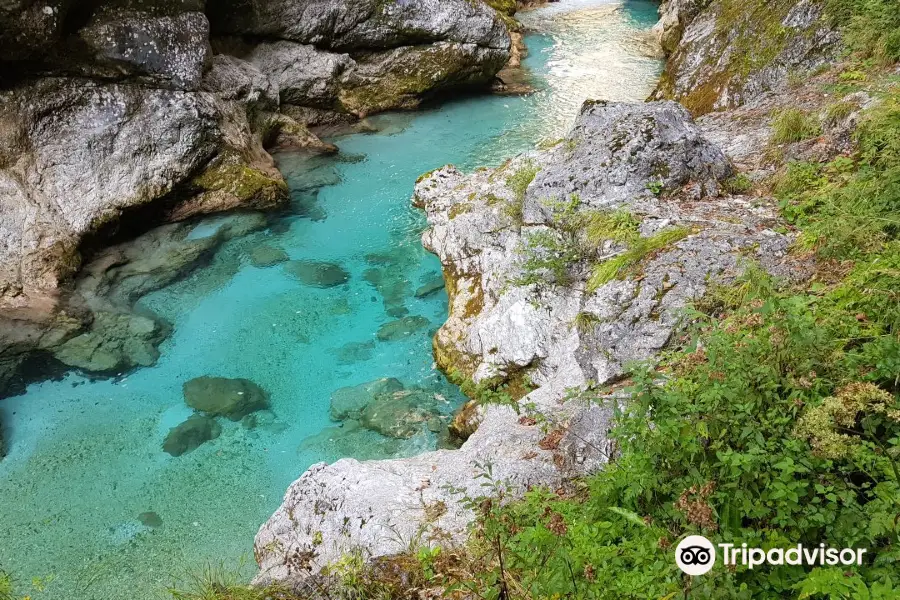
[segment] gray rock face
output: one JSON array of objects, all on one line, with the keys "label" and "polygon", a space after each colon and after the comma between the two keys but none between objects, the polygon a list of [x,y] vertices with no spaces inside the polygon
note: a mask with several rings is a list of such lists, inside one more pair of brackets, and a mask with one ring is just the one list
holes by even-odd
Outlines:
[{"label": "gray rock face", "polygon": [[146,203],[171,191],[176,184],[188,178],[215,154],[222,141],[212,97],[167,90],[141,90],[119,85],[98,85],[77,80],[46,80],[4,93],[0,105],[0,121],[3,125],[0,151],[0,291],[10,292],[9,286],[54,289],[58,280],[70,275],[78,265],[75,250],[81,237],[103,222],[114,220],[123,210]]},{"label": "gray rock face", "polygon": [[[499,168],[466,175],[451,166],[435,171],[416,184],[414,203],[425,210],[429,225],[422,242],[441,259],[450,301],[450,316],[434,338],[435,356],[440,366],[479,381],[526,375],[538,387],[520,402],[540,414],[521,417],[508,407],[491,405],[468,416],[481,425],[460,424],[468,438],[459,450],[435,452],[408,459],[362,462],[346,459],[313,466],[289,488],[282,505],[257,534],[255,550],[261,569],[259,581],[299,579],[355,548],[374,556],[398,552],[410,538],[438,544],[463,538],[471,517],[459,502],[462,493],[474,498],[485,493],[476,474],[490,463],[493,477],[515,495],[534,485],[559,486],[566,478],[600,469],[612,451],[607,439],[614,398],[599,404],[571,398],[570,392],[620,377],[626,361],[653,357],[677,330],[683,306],[703,293],[710,281],[726,280],[741,271],[740,258],[748,254],[775,271],[783,265],[789,240],[771,229],[777,222],[772,209],[754,206],[738,197],[719,197],[719,181],[731,173],[727,159],[701,132],[681,106],[666,102],[641,104],[586,103],[570,135],[553,149],[520,156]],[[610,278],[595,280],[595,267],[624,256]],[[613,215],[631,228],[627,237],[609,223]],[[552,268],[552,258],[564,257],[563,268]],[[539,248],[532,242],[534,235],[547,243]],[[660,232],[669,240],[653,246]]]},{"label": "gray rock face", "polygon": [[327,107],[332,106],[337,96],[341,75],[350,65],[355,63],[348,55],[321,51],[312,46],[286,41],[280,41],[272,43],[262,43],[253,49],[247,59],[271,80],[279,88],[281,101],[287,104]]},{"label": "gray rock face", "polygon": [[832,58],[837,50],[839,37],[823,17],[823,4],[812,0],[776,3],[770,7],[733,13],[722,1],[672,0],[661,7],[661,23],[657,29],[665,49],[671,53],[663,77],[652,98],[679,100],[696,115],[720,109],[735,107],[758,98],[765,92],[785,86],[790,73],[809,72]]},{"label": "gray rock face", "polygon": [[506,28],[493,10],[483,3],[463,0],[402,0],[383,2],[376,0],[315,0],[300,2],[293,0],[265,0],[257,3],[244,0],[223,0],[207,7],[214,33],[258,36],[284,39],[339,51],[385,49],[408,45],[421,45],[443,40],[473,44],[508,51],[509,38]]},{"label": "gray rock face", "polygon": [[538,445],[547,435],[540,427],[520,423],[519,416],[509,407],[490,406],[482,425],[459,450],[440,450],[411,458],[362,462],[344,458],[330,465],[316,463],[289,487],[281,506],[257,534],[254,549],[261,570],[256,582],[296,581],[341,558],[348,550],[359,550],[370,557],[402,552],[409,540],[418,539],[427,544],[461,542],[472,517],[459,503],[464,494],[475,498],[484,494],[483,480],[475,477],[484,471],[476,465],[491,464],[493,478],[515,495],[534,485],[558,486],[568,477],[598,469],[605,461],[610,448],[602,440],[609,426],[610,411],[595,405],[574,401],[561,408],[546,390],[539,390],[528,398],[556,421],[568,425],[556,448],[544,449]]},{"label": "gray rock face", "polygon": [[123,73],[149,76],[154,83],[171,86],[177,89],[195,90],[199,87],[210,52],[209,41],[209,24],[203,12],[187,12],[171,15],[159,15],[144,11],[111,9],[100,12],[80,33],[81,37],[93,51],[101,64],[110,66]]}]

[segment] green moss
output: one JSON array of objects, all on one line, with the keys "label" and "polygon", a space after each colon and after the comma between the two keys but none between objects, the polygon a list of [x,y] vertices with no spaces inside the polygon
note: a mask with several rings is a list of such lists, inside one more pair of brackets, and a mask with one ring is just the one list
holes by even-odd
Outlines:
[{"label": "green moss", "polygon": [[215,161],[191,181],[192,185],[205,192],[224,192],[237,198],[240,204],[274,205],[279,203],[287,198],[287,185],[283,180],[274,178],[241,162],[233,161],[226,158]]},{"label": "green moss", "polygon": [[348,84],[339,91],[338,102],[342,109],[353,114],[364,115],[396,108],[409,109],[416,107],[422,97],[443,86],[485,83],[502,65],[483,65],[483,71],[473,73],[471,57],[467,52],[455,45],[439,46],[412,47],[405,50],[403,55],[396,57],[391,66],[392,70],[377,78]]},{"label": "green moss", "polygon": [[588,290],[592,292],[613,279],[620,278],[650,255],[663,249],[679,241],[692,233],[690,229],[683,227],[677,227],[670,229],[663,230],[649,237],[641,237],[634,241],[630,248],[621,254],[595,265],[587,286]]},{"label": "green moss", "polygon": [[515,14],[517,9],[517,5],[516,0],[485,0],[485,3],[503,15],[511,16]]}]

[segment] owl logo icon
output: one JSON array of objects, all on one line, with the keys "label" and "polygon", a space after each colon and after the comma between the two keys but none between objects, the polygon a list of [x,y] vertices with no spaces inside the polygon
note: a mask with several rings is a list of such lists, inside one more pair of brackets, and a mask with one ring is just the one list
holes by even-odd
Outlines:
[{"label": "owl logo icon", "polygon": [[711,570],[715,563],[715,549],[713,544],[705,537],[697,535],[692,535],[683,539],[677,546],[675,550],[675,557],[677,566],[685,573],[692,576],[701,575],[706,573]]}]

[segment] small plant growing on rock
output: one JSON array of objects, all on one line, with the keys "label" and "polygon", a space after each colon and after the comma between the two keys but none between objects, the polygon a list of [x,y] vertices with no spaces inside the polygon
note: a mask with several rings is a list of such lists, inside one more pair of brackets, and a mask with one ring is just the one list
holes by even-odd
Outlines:
[{"label": "small plant growing on rock", "polygon": [[815,117],[799,109],[789,108],[778,112],[773,120],[771,142],[777,144],[794,143],[815,137],[821,132],[820,127]]},{"label": "small plant growing on rock", "polygon": [[621,253],[606,260],[596,265],[588,281],[588,290],[592,292],[612,280],[623,276],[632,268],[638,264],[648,256],[673,244],[690,235],[691,230],[684,227],[675,228],[662,230],[649,237],[641,237],[636,239],[631,247]]}]

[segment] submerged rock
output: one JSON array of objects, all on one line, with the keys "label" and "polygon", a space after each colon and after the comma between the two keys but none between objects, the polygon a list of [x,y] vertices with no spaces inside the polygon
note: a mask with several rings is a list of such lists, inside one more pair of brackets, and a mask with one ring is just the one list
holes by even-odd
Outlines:
[{"label": "submerged rock", "polygon": [[149,512],[144,512],[138,515],[138,520],[145,526],[151,528],[158,528],[162,526],[163,522],[162,518],[157,513],[152,511],[147,511]]},{"label": "submerged rock", "polygon": [[342,346],[334,351],[335,356],[337,357],[338,363],[346,365],[353,364],[370,359],[376,346],[375,341],[369,341],[365,342],[351,342]]},{"label": "submerged rock", "polygon": [[415,297],[419,298],[423,298],[445,289],[445,282],[443,276],[435,276],[415,290]]},{"label": "submerged rock", "polygon": [[281,248],[263,244],[255,247],[250,251],[250,258],[251,262],[254,266],[263,268],[270,267],[285,261],[289,260],[288,254]]},{"label": "submerged rock", "polygon": [[355,386],[342,387],[331,394],[330,415],[333,420],[343,420],[349,418],[358,419],[364,408],[379,395],[393,393],[404,389],[404,385],[398,380],[394,378],[383,378]]},{"label": "submerged rock", "polygon": [[326,288],[344,284],[349,281],[350,275],[343,267],[336,263],[318,261],[294,260],[287,263],[285,267],[286,272],[295,277],[306,285],[322,288]]},{"label": "submerged rock", "polygon": [[237,422],[250,413],[267,408],[268,404],[268,398],[264,390],[252,381],[245,379],[232,379],[217,377],[202,376],[188,381],[183,384],[183,392],[186,404],[192,408],[212,416],[223,416]]},{"label": "submerged rock", "polygon": [[172,456],[177,457],[194,450],[204,443],[217,438],[221,432],[221,427],[214,418],[202,415],[192,415],[187,420],[170,430],[163,443],[162,449]]},{"label": "submerged rock", "polygon": [[425,390],[409,389],[378,393],[371,401],[366,404],[360,415],[360,421],[363,426],[388,437],[408,439],[426,427],[430,430],[439,432],[442,428],[441,415],[437,412],[434,394]]},{"label": "submerged rock", "polygon": [[395,341],[404,339],[427,327],[431,323],[427,318],[420,316],[409,316],[386,323],[379,327],[376,334],[377,338],[382,341]]}]

